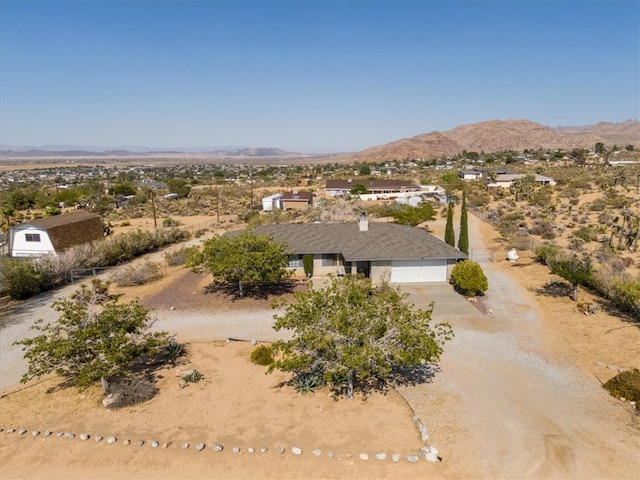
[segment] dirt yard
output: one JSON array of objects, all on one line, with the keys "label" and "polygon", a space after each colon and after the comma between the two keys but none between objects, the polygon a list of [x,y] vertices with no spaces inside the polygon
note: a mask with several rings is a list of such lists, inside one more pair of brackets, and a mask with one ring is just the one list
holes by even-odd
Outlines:
[{"label": "dirt yard", "polygon": [[[174,267],[157,283],[127,290],[124,300],[137,298],[160,314],[171,315],[175,331],[189,332],[188,355],[179,366],[157,372],[159,393],[150,401],[119,410],[107,410],[100,403],[102,396],[98,388],[79,393],[73,389],[59,389],[54,378],[3,388],[0,409],[0,478],[29,478],[449,478],[573,478],[640,478],[640,420],[630,405],[609,396],[599,385],[623,368],[640,368],[640,330],[637,324],[585,290],[579,295],[598,305],[598,313],[587,316],[577,311],[566,293],[545,286],[556,278],[524,251],[516,264],[505,261],[506,251],[492,228],[470,216],[472,248],[493,250],[494,263],[482,263],[491,283],[483,302],[492,314],[450,319],[457,336],[445,349],[445,354],[429,383],[349,401],[332,399],[325,390],[302,396],[283,384],[287,377],[279,373],[269,375],[248,360],[252,346],[245,342],[227,342],[215,333],[221,319],[268,323],[271,299],[239,301],[205,291],[210,279]],[[438,448],[441,461],[409,463],[404,456],[431,444]],[[207,377],[202,381],[181,389],[178,373],[186,368],[196,368]],[[431,438],[423,444],[412,420],[414,410],[426,426]],[[56,436],[60,432],[75,432],[75,439]],[[18,319],[38,317],[35,308]],[[222,453],[211,450],[215,442],[224,445]],[[196,317],[208,321],[189,327]],[[16,325],[8,325],[2,332],[7,336]],[[302,448],[302,455],[292,454],[291,447]],[[391,460],[392,454],[402,455],[398,464]],[[2,362],[11,357],[3,346]],[[437,235],[442,226],[436,223],[431,230]],[[79,439],[83,432],[92,435],[87,441]],[[114,444],[106,443],[111,435],[118,439]],[[206,444],[202,452],[195,449],[199,443]]]}]

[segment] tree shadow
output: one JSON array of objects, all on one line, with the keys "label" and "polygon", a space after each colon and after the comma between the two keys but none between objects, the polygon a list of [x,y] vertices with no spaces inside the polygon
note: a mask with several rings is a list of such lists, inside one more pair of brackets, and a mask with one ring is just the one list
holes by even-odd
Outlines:
[{"label": "tree shadow", "polygon": [[[158,354],[151,356],[143,355],[135,360],[127,372],[109,379],[107,383],[107,389],[104,393],[102,400],[112,395],[113,401],[106,407],[116,409],[132,406],[151,400],[160,391],[156,381],[164,377],[161,371],[168,367],[175,366],[186,362],[182,361],[189,356],[188,352],[183,353],[176,359],[171,357],[167,350],[162,349]],[[76,388],[82,391],[83,387],[76,386],[73,376],[61,376],[62,381],[46,390],[47,395],[71,388]]]},{"label": "tree shadow", "polygon": [[54,291],[44,292],[28,299],[22,300],[9,300],[0,305],[0,330],[12,325],[20,324],[29,313],[36,311],[46,306],[51,306],[56,299]]},{"label": "tree shadow", "polygon": [[266,300],[275,297],[293,293],[299,285],[299,282],[291,280],[279,282],[243,285],[244,295],[241,297],[237,284],[232,284],[214,282],[205,287],[205,293],[219,293],[225,295],[229,300],[234,301],[242,300],[244,298],[249,298],[261,300]]},{"label": "tree shadow", "polygon": [[540,296],[553,297],[557,298],[571,296],[573,291],[573,287],[567,282],[554,280],[546,283],[540,287],[533,289],[533,292]]},{"label": "tree shadow", "polygon": [[433,378],[441,371],[440,365],[433,363],[427,363],[413,367],[397,367],[393,369],[391,379],[387,382],[395,386],[413,386],[425,384],[433,382]]}]

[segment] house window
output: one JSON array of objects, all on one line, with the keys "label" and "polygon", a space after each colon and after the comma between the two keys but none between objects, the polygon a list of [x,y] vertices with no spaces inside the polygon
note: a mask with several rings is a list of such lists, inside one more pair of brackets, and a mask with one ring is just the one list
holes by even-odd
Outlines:
[{"label": "house window", "polygon": [[288,266],[291,268],[298,268],[303,267],[303,264],[302,255],[290,255],[289,257],[289,261]]},{"label": "house window", "polygon": [[323,254],[322,257],[322,266],[336,266],[341,264],[339,254]]},{"label": "house window", "polygon": [[28,242],[40,242],[40,234],[33,234],[27,233],[25,235],[27,243]]}]

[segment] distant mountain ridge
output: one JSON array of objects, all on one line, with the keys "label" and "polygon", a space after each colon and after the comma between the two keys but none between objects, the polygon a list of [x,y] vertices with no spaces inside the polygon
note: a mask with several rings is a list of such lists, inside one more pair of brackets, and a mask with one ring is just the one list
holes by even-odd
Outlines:
[{"label": "distant mountain ridge", "polygon": [[255,148],[235,147],[191,148],[175,149],[154,149],[143,147],[136,147],[117,149],[111,149],[107,147],[57,146],[43,146],[38,148],[28,147],[15,147],[0,145],[0,156],[7,157],[49,157],[53,156],[60,157],[116,157],[182,154],[207,154],[237,157],[260,157],[275,156],[280,157],[291,156],[300,154],[276,148],[254,147]]},{"label": "distant mountain ridge", "polygon": [[352,159],[356,162],[379,162],[392,159],[419,158],[423,159],[458,155],[464,151],[489,152],[512,150],[516,151],[544,149],[594,148],[596,143],[601,142],[608,146],[617,145],[621,147],[630,144],[640,147],[640,120],[630,120],[619,123],[601,122],[595,125],[576,127],[549,127],[527,120],[492,120],[459,126],[444,132],[435,131],[396,141],[383,145],[369,148],[353,155]]},{"label": "distant mountain ridge", "polygon": [[[587,126],[549,127],[527,120],[508,119],[504,120],[492,120],[459,126],[444,132],[434,131],[372,147],[344,157],[344,161],[367,162],[379,162],[393,159],[418,158],[424,159],[458,155],[464,151],[491,152],[510,150],[516,151],[546,149],[594,148],[596,143],[601,142],[608,146],[617,145],[621,147],[631,144],[640,149],[640,121],[634,119],[619,123],[605,122]],[[248,157],[255,158],[308,156],[313,154],[302,154],[269,147],[244,147],[240,146],[173,148],[154,148],[134,146],[122,147],[92,147],[72,145],[45,145],[37,147],[13,147],[0,145],[0,156],[5,158],[28,157],[113,157],[191,154],[206,154],[220,157]]]}]

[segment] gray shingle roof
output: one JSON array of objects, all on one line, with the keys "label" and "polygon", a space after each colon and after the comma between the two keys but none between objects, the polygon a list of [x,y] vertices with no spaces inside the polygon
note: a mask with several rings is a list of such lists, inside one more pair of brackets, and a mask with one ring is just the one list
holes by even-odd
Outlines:
[{"label": "gray shingle roof", "polygon": [[261,226],[254,229],[257,234],[271,236],[280,241],[285,241],[293,252],[301,254],[341,253],[346,261],[437,259],[461,259],[468,258],[465,254],[423,230],[391,223],[378,223],[370,222],[368,231],[360,232],[357,223],[327,224],[282,224]]}]

